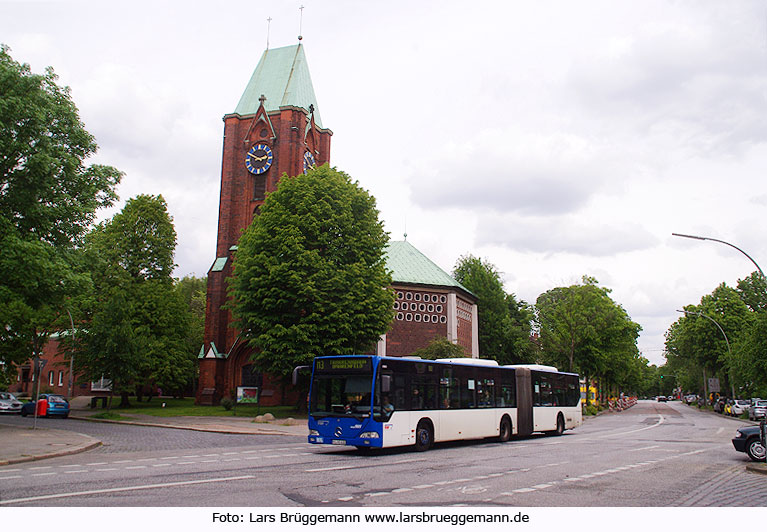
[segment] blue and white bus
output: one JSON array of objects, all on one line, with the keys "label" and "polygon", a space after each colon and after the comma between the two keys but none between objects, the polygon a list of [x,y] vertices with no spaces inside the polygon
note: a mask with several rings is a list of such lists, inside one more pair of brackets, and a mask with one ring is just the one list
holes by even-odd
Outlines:
[{"label": "blue and white bus", "polygon": [[514,435],[528,435],[536,431],[558,435],[582,424],[578,374],[558,372],[555,367],[535,365],[499,366],[496,361],[466,358],[431,360],[407,357],[354,356],[318,357],[314,359],[309,397],[309,443],[347,445],[362,448],[378,448],[413,445],[420,451],[428,450],[435,442],[495,437],[506,442]]}]

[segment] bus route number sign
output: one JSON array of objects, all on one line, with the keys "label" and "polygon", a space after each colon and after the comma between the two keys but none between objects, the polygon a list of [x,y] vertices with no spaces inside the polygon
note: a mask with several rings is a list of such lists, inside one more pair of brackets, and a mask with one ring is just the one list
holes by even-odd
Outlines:
[{"label": "bus route number sign", "polygon": [[341,373],[368,374],[372,372],[372,364],[369,358],[334,358],[330,359],[320,359],[315,361],[315,372],[320,373]]}]

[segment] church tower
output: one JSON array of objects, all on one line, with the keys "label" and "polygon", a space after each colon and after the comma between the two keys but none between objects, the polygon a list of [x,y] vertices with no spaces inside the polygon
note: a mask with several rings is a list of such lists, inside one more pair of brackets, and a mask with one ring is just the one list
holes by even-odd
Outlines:
[{"label": "church tower", "polygon": [[263,51],[264,52],[234,112],[224,116],[224,134],[216,259],[208,273],[204,344],[199,354],[200,372],[197,400],[198,404],[215,404],[237,386],[251,385],[263,376],[255,376],[249,361],[250,349],[239,341],[239,331],[230,327],[231,313],[222,306],[228,301],[226,279],[232,275],[233,255],[242,232],[258,214],[267,194],[275,190],[282,175],[296,176],[329,161],[332,131],[323,127],[302,44]]}]

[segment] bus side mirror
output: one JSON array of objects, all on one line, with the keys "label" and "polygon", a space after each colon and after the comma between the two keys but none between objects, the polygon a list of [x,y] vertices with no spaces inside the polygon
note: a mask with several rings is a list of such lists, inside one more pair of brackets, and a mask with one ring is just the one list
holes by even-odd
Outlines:
[{"label": "bus side mirror", "polygon": [[391,386],[391,376],[389,375],[382,375],[381,378],[381,389],[382,393],[386,393],[390,392]]},{"label": "bus side mirror", "polygon": [[311,369],[311,366],[298,366],[294,368],[292,375],[292,383],[294,387],[297,384],[299,372],[303,370]]}]

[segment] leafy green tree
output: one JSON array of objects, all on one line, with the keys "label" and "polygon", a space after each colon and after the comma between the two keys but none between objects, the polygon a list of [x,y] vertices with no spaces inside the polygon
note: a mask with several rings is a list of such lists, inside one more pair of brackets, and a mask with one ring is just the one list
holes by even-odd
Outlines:
[{"label": "leafy green tree", "polygon": [[453,271],[453,277],[466,288],[477,296],[478,318],[479,352],[482,358],[498,358],[505,359],[510,347],[510,339],[509,335],[510,323],[506,301],[506,295],[499,273],[493,265],[486,261],[471,255],[467,255],[459,258]]},{"label": "leafy green tree", "polygon": [[624,309],[609,297],[610,290],[599,286],[594,278],[584,277],[583,284],[554,288],[540,295],[536,303],[537,317],[540,334],[540,341],[544,359],[568,371],[576,371],[588,380],[597,377],[603,388],[636,387],[640,378],[639,369],[641,362],[636,343],[641,327],[630,319]]},{"label": "leafy green tree", "polygon": [[457,344],[452,342],[444,337],[437,337],[432,340],[429,345],[413,352],[412,355],[428,360],[434,360],[444,358],[454,358],[469,357],[464,348]]},{"label": "leafy green tree", "polygon": [[758,271],[754,271],[750,276],[745,279],[739,280],[737,284],[737,291],[744,302],[753,312],[763,312],[767,311],[767,281]]},{"label": "leafy green tree", "polygon": [[699,305],[688,305],[684,307],[685,315],[679,318],[666,333],[667,358],[678,368],[683,368],[692,375],[698,367],[703,373],[703,380],[715,376],[719,377],[724,392],[734,390],[743,382],[744,376],[737,373],[744,367],[737,360],[738,354],[737,345],[753,322],[753,314],[737,291],[722,283],[712,293],[702,297]]},{"label": "leafy green tree", "polygon": [[268,196],[260,212],[239,240],[233,277],[230,281],[231,309],[237,326],[255,349],[253,357],[260,370],[288,378],[295,366],[308,364],[315,355],[348,354],[372,350],[380,336],[388,330],[393,318],[394,291],[390,290],[391,276],[385,266],[385,246],[389,240],[379,219],[374,199],[347,175],[326,165],[296,177],[283,176],[276,191]]},{"label": "leafy green tree", "polygon": [[536,362],[539,356],[539,350],[537,344],[532,341],[533,325],[535,321],[535,312],[533,306],[522,300],[518,300],[514,294],[507,294],[506,301],[510,322],[509,337],[512,356],[510,363],[532,363]]},{"label": "leafy green tree", "polygon": [[[92,319],[83,335],[83,352],[76,358],[79,368],[93,379],[103,377],[112,380],[114,393],[121,395],[121,405],[128,405],[128,395],[134,391],[140,396],[147,389],[151,396],[157,387],[179,395],[195,372],[194,351],[190,351],[188,341],[191,313],[180,292],[175,289],[171,274],[174,267],[173,256],[176,244],[176,234],[163,197],[142,195],[128,201],[122,211],[96,229],[89,238],[89,249],[95,283],[96,299]],[[113,326],[118,316],[123,321],[120,327]]]},{"label": "leafy green tree", "polygon": [[192,276],[187,276],[175,282],[175,289],[188,308],[190,315],[190,325],[187,334],[188,340],[189,352],[197,353],[204,340],[204,330],[206,307],[207,277],[200,278]]},{"label": "leafy green tree", "polygon": [[0,340],[3,346],[0,361],[7,370],[41,352],[50,334],[68,325],[68,310],[79,322],[78,303],[89,291],[90,283],[78,249],[99,208],[111,205],[116,199],[115,188],[122,174],[113,167],[83,164],[97,149],[94,139],[83,127],[68,88],[57,85],[57,77],[50,67],[44,75],[33,74],[28,64],[20,64],[11,57],[5,45],[0,50],[0,247],[3,251],[0,262]]},{"label": "leafy green tree", "polygon": [[529,306],[522,301],[517,301],[513,294],[506,294],[500,274],[494,265],[487,261],[468,254],[459,258],[453,271],[453,277],[478,298],[478,328],[479,352],[481,357],[494,359],[503,364],[510,364],[530,361],[535,357],[534,346],[530,341],[533,313]]}]

